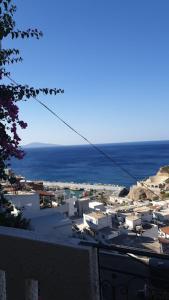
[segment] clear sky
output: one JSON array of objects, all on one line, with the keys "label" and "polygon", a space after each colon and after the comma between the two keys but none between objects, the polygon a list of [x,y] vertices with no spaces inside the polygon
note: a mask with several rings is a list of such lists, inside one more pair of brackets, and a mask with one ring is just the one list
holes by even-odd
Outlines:
[{"label": "clear sky", "polygon": [[[64,88],[65,94],[49,97],[40,96],[39,99],[44,101],[62,117],[94,143],[106,143],[132,141],[169,139],[169,0],[164,0],[43,0],[15,0],[18,9],[16,15],[17,28],[22,29],[34,27],[41,29],[45,36],[39,41],[33,39],[16,41],[9,40],[3,41],[4,46],[11,47],[19,47],[22,51],[24,62],[11,67],[13,77],[16,81],[40,87],[51,87]],[[22,143],[26,144],[33,141],[61,144],[82,144],[82,140],[63,125],[33,100],[20,104],[21,116],[30,126],[21,132]]]}]

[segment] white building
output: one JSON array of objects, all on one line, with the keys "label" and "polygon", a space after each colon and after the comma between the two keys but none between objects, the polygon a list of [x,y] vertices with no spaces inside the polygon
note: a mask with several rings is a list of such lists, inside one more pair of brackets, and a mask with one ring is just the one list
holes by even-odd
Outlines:
[{"label": "white building", "polygon": [[65,201],[68,205],[68,216],[70,217],[74,216],[77,212],[77,208],[75,207],[75,203],[77,200],[78,199],[74,196],[71,198],[65,199]]},{"label": "white building", "polygon": [[152,201],[153,206],[159,207],[163,209],[167,209],[169,206],[169,200],[167,199],[163,200],[157,201]]},{"label": "white building", "polygon": [[40,210],[39,195],[36,193],[32,192],[28,192],[24,191],[24,192],[19,191],[17,194],[11,193],[6,194],[5,197],[6,199],[10,201],[18,208],[22,211],[24,217],[27,218],[31,218],[39,216]]},{"label": "white building", "polygon": [[136,226],[140,226],[141,224],[141,218],[136,215],[128,215],[130,216],[126,216],[125,223],[126,227],[128,227],[128,229],[132,230],[136,228]]},{"label": "white building", "polygon": [[125,197],[119,197],[112,195],[110,195],[108,201],[110,202],[108,203],[117,204],[126,204],[127,202],[127,204],[132,202],[133,201],[129,198]]},{"label": "white building", "polygon": [[39,193],[29,192],[23,191],[19,191],[17,194],[9,193],[5,195],[6,199],[12,202],[16,208],[20,209],[24,217],[30,219],[34,218],[47,216],[52,215],[55,213],[60,213],[66,216],[70,217],[74,216],[77,211],[77,208],[75,208],[75,201],[77,200],[76,196],[65,200],[65,203],[57,205],[56,206],[56,207],[40,209],[40,202]]},{"label": "white building", "polygon": [[112,228],[112,219],[111,215],[105,214],[101,212],[92,212],[88,214],[83,214],[83,221],[85,226],[86,224],[86,227],[89,227],[95,230],[99,230],[108,227]]},{"label": "white building", "polygon": [[69,205],[70,204],[66,203],[55,208],[50,208],[40,209],[39,195],[35,193],[25,192],[18,192],[18,194],[6,194],[5,197],[14,204],[17,208],[21,209],[22,213],[24,217],[31,220],[30,225],[32,230],[43,234],[51,238],[61,239],[65,239],[72,236],[72,221],[64,216],[68,215],[69,209]]},{"label": "white building", "polygon": [[144,223],[145,222],[151,222],[153,218],[153,215],[152,210],[148,209],[150,208],[145,207],[141,207],[133,210],[136,212],[137,212],[137,215],[142,219],[140,220]]},{"label": "white building", "polygon": [[105,207],[103,203],[95,201],[91,201],[93,202],[89,202],[89,208],[94,211],[105,211]]},{"label": "white building", "polygon": [[169,209],[163,209],[165,210],[155,211],[153,213],[153,217],[159,220],[160,221],[168,221],[169,219]]},{"label": "white building", "polygon": [[95,239],[102,242],[108,241],[118,236],[119,234],[118,230],[112,230],[112,228],[108,227],[101,229],[97,231],[95,235]]},{"label": "white building", "polygon": [[106,208],[106,213],[112,216],[112,218],[116,218],[115,217],[117,213],[117,210],[119,210],[111,206],[108,205],[104,208]]},{"label": "white building", "polygon": [[88,213],[89,211],[89,206],[90,198],[88,197],[84,197],[82,198],[78,198],[76,202],[77,214],[79,217],[83,217],[84,212],[85,213]]}]

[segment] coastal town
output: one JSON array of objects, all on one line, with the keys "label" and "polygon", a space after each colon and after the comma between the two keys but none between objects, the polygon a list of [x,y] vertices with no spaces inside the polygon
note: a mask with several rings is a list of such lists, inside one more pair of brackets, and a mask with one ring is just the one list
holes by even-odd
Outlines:
[{"label": "coastal town", "polygon": [[83,241],[94,242],[105,245],[120,245],[150,250],[159,253],[169,253],[169,166],[163,166],[155,175],[138,182],[128,190],[127,188],[121,186],[98,184],[86,184],[55,182],[35,181],[31,181],[21,176],[15,175],[11,170],[7,169],[6,173],[9,179],[1,181],[1,198],[5,198],[5,202],[1,200],[0,215],[8,209],[8,213],[14,216],[20,214],[29,222],[28,230],[34,231],[50,239],[55,240],[68,241],[72,244],[77,244]]},{"label": "coastal town", "polygon": [[169,300],[169,155],[168,116],[169,104],[168,65],[169,42],[168,38],[169,26],[169,1],[111,1],[61,1],[57,0],[45,1],[28,1],[0,0],[0,255],[0,300]]}]

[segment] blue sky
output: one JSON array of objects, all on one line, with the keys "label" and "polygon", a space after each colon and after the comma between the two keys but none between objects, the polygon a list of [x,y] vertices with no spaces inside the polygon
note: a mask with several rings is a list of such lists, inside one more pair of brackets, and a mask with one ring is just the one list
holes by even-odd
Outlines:
[{"label": "blue sky", "polygon": [[[5,47],[20,47],[24,59],[24,63],[11,66],[12,77],[20,83],[25,83],[39,87],[51,87],[64,88],[65,94],[49,97],[40,96],[39,99],[44,101],[62,117],[94,143],[106,143],[130,141],[157,140],[169,139],[169,34],[169,0],[149,0],[50,0],[46,1],[34,0],[25,1],[16,0],[17,7],[16,20],[17,28],[23,29],[34,27],[41,29],[45,36],[39,41],[33,39],[16,41],[9,40],[3,41]],[[35,141],[61,144],[83,144],[82,140],[31,99],[20,104],[20,110],[21,118],[28,122],[29,127],[20,133],[23,145]]]}]

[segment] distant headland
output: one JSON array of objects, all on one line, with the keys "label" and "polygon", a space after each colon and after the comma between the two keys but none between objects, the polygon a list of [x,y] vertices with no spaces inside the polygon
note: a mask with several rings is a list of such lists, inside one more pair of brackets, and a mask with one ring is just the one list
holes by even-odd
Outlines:
[{"label": "distant headland", "polygon": [[37,142],[33,142],[26,145],[21,146],[24,148],[40,148],[55,147],[59,147],[60,145],[55,144],[43,143]]}]

